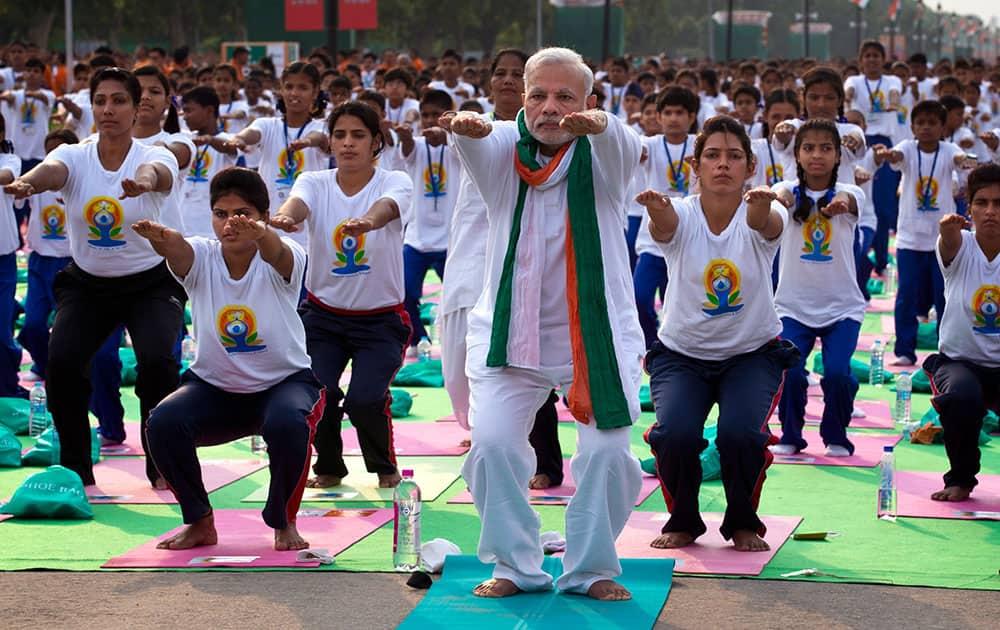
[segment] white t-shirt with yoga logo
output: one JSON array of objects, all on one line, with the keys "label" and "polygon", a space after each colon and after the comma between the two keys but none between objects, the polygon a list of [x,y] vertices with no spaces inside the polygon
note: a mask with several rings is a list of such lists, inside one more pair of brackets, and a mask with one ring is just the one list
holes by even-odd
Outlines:
[{"label": "white t-shirt with yoga logo", "polygon": [[[219,107],[219,132],[231,134],[235,135],[251,124],[249,117],[249,104],[244,100],[234,100],[227,104],[220,104]],[[229,115],[241,113],[245,114],[243,118],[230,118],[224,119],[220,116],[224,114]]]},{"label": "white t-shirt with yoga logo", "polygon": [[[816,203],[826,195],[826,191],[803,191],[814,202],[809,217],[800,224],[794,218],[795,205],[787,210],[789,217],[782,236],[778,286],[774,297],[775,307],[779,317],[789,317],[808,327],[821,328],[845,319],[864,322],[865,300],[858,286],[854,254],[855,230],[858,220],[856,215],[846,213],[828,218],[816,209]],[[859,208],[864,207],[865,195],[857,186],[838,183],[835,188],[836,193],[845,191],[853,195]],[[772,189],[776,193],[786,190],[793,191],[799,185],[798,181],[777,183]]]},{"label": "white t-shirt with yoga logo", "polygon": [[413,193],[410,199],[410,208],[405,219],[405,244],[422,252],[445,251],[448,244],[452,212],[455,206],[462,178],[460,161],[454,150],[446,144],[435,147],[430,146],[424,137],[416,137],[414,141],[414,149],[406,156],[399,154],[401,165],[413,183]]},{"label": "white t-shirt with yoga logo", "polygon": [[4,102],[3,107],[6,119],[12,125],[7,128],[6,135],[13,143],[17,155],[23,159],[42,160],[45,156],[45,138],[49,130],[49,120],[54,107],[55,95],[51,90],[45,89],[38,90],[48,98],[47,102],[39,98],[26,96],[26,90],[19,89],[11,92],[15,102],[12,106]]},{"label": "white t-shirt with yoga logo", "polygon": [[953,175],[956,171],[953,158],[962,151],[957,145],[943,141],[938,143],[939,151],[927,153],[919,151],[917,141],[907,140],[896,145],[893,149],[903,152],[903,160],[896,164],[890,164],[891,168],[902,173],[900,188],[899,213],[896,234],[896,248],[928,252],[934,251],[939,233],[939,221],[943,216],[955,212],[953,189]]},{"label": "white t-shirt with yoga logo", "polygon": [[[236,164],[236,156],[220,152],[208,145],[196,147],[188,169],[184,172],[182,204],[181,208],[185,237],[199,236],[211,239],[216,237],[211,222],[210,185],[213,178],[221,171]],[[220,133],[215,136],[222,141],[230,140],[231,134]],[[192,132],[192,137],[200,135]]]},{"label": "white t-shirt with yoga logo", "polygon": [[853,100],[850,107],[866,115],[868,135],[883,135],[895,140],[898,129],[898,120],[896,112],[887,110],[890,106],[890,93],[895,92],[902,95],[902,82],[898,77],[891,75],[882,75],[880,79],[870,80],[862,74],[846,78],[844,84],[845,91],[854,88]]},{"label": "white t-shirt with yoga logo", "polygon": [[[376,168],[373,177],[363,189],[351,196],[345,195],[337,181],[337,169],[301,174],[290,194],[302,201],[309,209],[307,220],[302,226],[309,234],[309,267],[305,282],[306,289],[329,307],[351,311],[368,311],[401,304],[405,298],[402,261],[403,231],[413,186],[405,173]],[[379,199],[391,199],[396,202],[402,216],[379,229],[354,237],[342,235],[340,226],[349,219],[363,216]]]},{"label": "white t-shirt with yoga logo", "polygon": [[[658,337],[666,347],[676,352],[699,359],[716,361],[753,351],[778,336],[782,328],[773,304],[771,284],[772,261],[782,239],[768,240],[746,224],[746,203],[741,202],[729,225],[718,236],[710,231],[702,209],[700,194],[671,201],[679,219],[677,231],[669,243],[659,243],[671,275],[665,299]],[[784,224],[788,221],[786,208],[776,200],[771,207],[780,214]]]},{"label": "white t-shirt with yoga logo", "polygon": [[68,171],[67,180],[60,192],[65,202],[69,240],[74,261],[84,272],[101,277],[120,277],[148,270],[162,262],[162,257],[154,251],[149,242],[132,231],[130,225],[145,218],[174,228],[180,224],[179,216],[167,216],[178,208],[171,200],[175,187],[166,192],[149,192],[133,198],[119,199],[122,192],[122,180],[135,177],[137,168],[145,163],[160,163],[174,174],[178,171],[177,162],[172,153],[160,146],[149,146],[133,141],[124,161],[116,171],[108,171],[101,164],[98,153],[98,142],[59,146],[47,158],[65,164]]},{"label": "white t-shirt with yoga logo", "polygon": [[[645,189],[651,189],[665,194],[674,199],[682,198],[690,194],[694,175],[687,158],[693,157],[696,136],[690,133],[685,141],[677,144],[666,142],[662,133],[654,136],[642,137],[642,141],[648,157],[640,166],[645,174]],[[644,211],[636,241],[636,253],[663,257],[662,251],[649,232],[649,217]]]},{"label": "white t-shirt with yoga logo", "polygon": [[289,247],[294,257],[293,269],[288,282],[258,254],[254,257],[245,275],[238,280],[232,278],[224,259],[220,241],[196,237],[187,239],[195,253],[191,269],[184,278],[177,277],[190,298],[194,339],[198,343],[196,358],[190,369],[200,378],[225,391],[236,393],[254,393],[268,389],[296,372],[312,367],[306,350],[304,327],[296,309],[306,260],[305,251],[291,239],[282,238],[283,243]]},{"label": "white t-shirt with yoga logo", "polygon": [[71,257],[71,250],[66,227],[66,214],[62,198],[59,193],[52,191],[45,191],[31,197],[30,203],[31,211],[25,240],[28,246],[32,251],[44,256],[57,257]]},{"label": "white t-shirt with yoga logo", "polygon": [[936,249],[937,258],[944,277],[946,308],[940,322],[939,349],[951,359],[960,359],[991,368],[1000,367],[1000,255],[990,262],[979,245],[973,232],[962,231],[962,244],[954,260],[946,268],[942,262],[940,250]]},{"label": "white t-shirt with yoga logo", "polygon": [[[12,210],[13,196],[5,193],[0,186],[0,203],[4,209],[0,214],[0,255],[5,255],[13,252],[19,247],[18,230],[14,214]],[[21,173],[21,159],[15,154],[0,153],[0,171],[9,171],[12,177],[17,178]]]}]

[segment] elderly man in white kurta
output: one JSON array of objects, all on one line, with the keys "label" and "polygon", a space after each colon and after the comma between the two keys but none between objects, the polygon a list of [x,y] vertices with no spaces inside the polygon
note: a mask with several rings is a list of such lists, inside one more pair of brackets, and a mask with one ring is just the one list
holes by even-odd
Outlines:
[{"label": "elderly man in white kurta", "polygon": [[638,415],[643,343],[634,303],[624,232],[627,188],[642,153],[639,137],[614,117],[594,109],[593,75],[576,52],[553,47],[534,54],[525,66],[525,106],[515,122],[491,122],[463,112],[451,121],[456,150],[486,201],[490,223],[483,293],[469,317],[467,373],[470,378],[472,447],[462,471],[482,520],[479,559],[496,563],[492,578],[475,588],[476,596],[499,597],[552,588],[552,577],[541,570],[543,552],[539,540],[540,519],[527,500],[527,486],[535,464],[528,437],[536,412],[554,387],[567,385],[570,409],[579,421],[577,450],[570,467],[578,488],[567,509],[564,572],[554,584],[561,590],[607,600],[630,599],[629,592],[613,580],[622,573],[614,545],[632,509],[641,484],[638,462],[630,450],[630,427]]}]

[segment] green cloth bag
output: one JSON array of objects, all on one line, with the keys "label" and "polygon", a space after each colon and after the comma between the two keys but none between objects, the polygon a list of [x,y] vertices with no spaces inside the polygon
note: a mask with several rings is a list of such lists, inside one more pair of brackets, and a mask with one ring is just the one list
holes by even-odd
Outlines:
[{"label": "green cloth bag", "polygon": [[[709,443],[705,450],[701,453],[700,458],[702,466],[702,480],[707,481],[721,478],[721,465],[718,452],[715,441],[717,434],[717,424],[704,428],[703,436]],[[655,458],[651,457],[640,461],[641,469],[647,474],[656,476]]]},{"label": "green cloth bag", "polygon": [[404,390],[400,389],[390,389],[390,393],[392,400],[390,411],[392,418],[401,418],[409,416],[413,401],[412,396]]},{"label": "green cloth bag", "polygon": [[885,286],[884,281],[873,277],[868,279],[867,286],[868,293],[871,295],[880,295],[884,293]]},{"label": "green cloth bag", "polygon": [[924,350],[937,351],[938,347],[937,322],[931,322],[925,323],[921,322],[918,327],[916,346],[917,350]]},{"label": "green cloth bag", "polygon": [[137,373],[137,360],[135,354],[134,349],[130,347],[121,347],[118,352],[121,365],[121,386],[134,386],[136,381]]},{"label": "green cloth bag", "polygon": [[642,411],[654,411],[654,407],[651,395],[650,387],[647,385],[641,385],[639,393],[640,406]]},{"label": "green cloth bag", "polygon": [[21,451],[22,447],[20,442],[12,431],[4,426],[0,426],[0,467],[21,467]]},{"label": "green cloth bag", "polygon": [[[851,362],[851,371],[859,383],[868,383],[870,378],[870,364],[852,357]],[[823,375],[822,353],[817,353],[814,358],[812,368],[812,372],[819,375]],[[894,381],[894,375],[888,371],[884,371],[884,383],[890,383]]]},{"label": "green cloth bag", "polygon": [[185,307],[184,316],[184,324],[189,327],[192,323],[192,317],[190,309],[187,307]]},{"label": "green cloth bag", "polygon": [[85,493],[82,481],[76,473],[59,465],[54,465],[30,477],[17,489],[9,502],[0,507],[0,513],[9,514],[22,518],[81,519],[93,519],[93,512]]},{"label": "green cloth bag", "polygon": [[425,361],[419,361],[403,366],[398,372],[391,384],[398,386],[425,387],[443,387],[444,383],[441,364],[441,360],[436,359]]},{"label": "green cloth bag", "polygon": [[27,268],[17,268],[17,283],[22,284],[27,283],[29,274]]},{"label": "green cloth bag", "polygon": [[[991,411],[987,411],[986,415],[983,419],[983,427],[978,438],[978,442],[979,446],[983,446],[993,439],[988,435],[991,425],[996,431],[997,421],[997,415]],[[932,423],[936,426],[942,426],[938,412],[932,407],[923,415],[920,421],[921,427],[928,422]],[[942,444],[944,440],[943,431],[934,436],[934,444]]]},{"label": "green cloth bag", "polygon": [[924,370],[917,368],[911,375],[912,392],[920,393],[932,393],[932,391],[929,378]]},{"label": "green cloth bag", "polygon": [[434,323],[436,316],[436,304],[429,302],[422,302],[420,305],[420,315],[422,323],[426,326]]},{"label": "green cloth bag", "polygon": [[29,430],[30,410],[30,403],[27,399],[7,397],[0,398],[0,425],[4,426],[16,434],[27,434]]},{"label": "green cloth bag", "polygon": [[[27,466],[50,466],[60,463],[60,446],[57,433],[51,425],[38,438],[34,447],[23,456],[22,465]],[[98,464],[100,457],[100,440],[95,427],[91,427],[91,458],[93,464]]]},{"label": "green cloth bag", "polygon": [[988,411],[986,416],[983,421],[984,423],[982,430],[986,433],[997,433],[1000,429],[1000,419],[997,414],[992,411]]}]

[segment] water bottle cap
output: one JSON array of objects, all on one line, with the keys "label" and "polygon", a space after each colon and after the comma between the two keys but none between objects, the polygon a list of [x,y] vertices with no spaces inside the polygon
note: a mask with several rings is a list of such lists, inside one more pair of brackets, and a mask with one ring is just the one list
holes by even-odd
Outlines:
[{"label": "water bottle cap", "polygon": [[407,478],[411,478],[415,475],[413,475],[413,470],[411,469],[402,469],[401,472],[402,477]]},{"label": "water bottle cap", "polygon": [[893,452],[894,447],[890,445],[887,445],[883,447],[883,451],[889,453]]}]

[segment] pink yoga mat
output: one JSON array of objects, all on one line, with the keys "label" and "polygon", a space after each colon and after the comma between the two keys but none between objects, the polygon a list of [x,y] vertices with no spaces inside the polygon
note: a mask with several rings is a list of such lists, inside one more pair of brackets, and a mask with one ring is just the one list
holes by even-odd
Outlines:
[{"label": "pink yoga mat", "polygon": [[0,522],[13,518],[13,515],[9,514],[0,514]]},{"label": "pink yoga mat", "polygon": [[[470,447],[460,445],[460,441],[469,439],[469,433],[455,423],[397,422],[392,427],[393,444],[397,455],[412,456],[463,455]],[[344,455],[361,455],[356,429],[352,426],[342,428],[342,435],[344,447]]]},{"label": "pink yoga mat", "polygon": [[[884,401],[856,401],[855,406],[862,410],[868,415],[864,418],[852,418],[849,425],[854,428],[894,429],[894,425],[888,403]],[[824,408],[823,398],[815,398],[809,397],[807,401],[805,418],[807,426],[818,426],[821,420]],[[769,425],[780,426],[777,409],[769,420]]]},{"label": "pink yoga mat", "polygon": [[126,433],[126,439],[122,444],[114,445],[102,446],[100,451],[102,456],[143,456],[144,452],[141,445],[140,423],[136,422],[126,422],[124,425]]},{"label": "pink yoga mat", "polygon": [[[318,567],[319,561],[296,562],[296,551],[274,551],[273,546],[273,530],[266,526],[258,510],[215,510],[214,515],[219,544],[186,550],[164,550],[155,548],[159,542],[179,532],[183,527],[176,528],[122,555],[110,559],[101,568],[182,568],[241,567],[250,568],[273,567]],[[393,519],[392,509],[375,509],[353,510],[328,510],[329,516],[307,516],[297,518],[296,525],[299,532],[310,544],[311,549],[326,549],[330,555],[337,555]]]},{"label": "pink yoga mat", "polygon": [[731,541],[725,541],[718,531],[724,515],[720,513],[703,513],[702,517],[709,530],[694,543],[681,549],[654,549],[648,544],[659,535],[668,518],[667,514],[660,512],[646,512],[634,511],[615,545],[620,558],[674,558],[680,561],[674,570],[680,573],[703,574],[759,575],[764,567],[774,556],[801,521],[801,516],[760,516],[768,529],[765,538],[771,549],[766,552],[744,552],[735,550]]},{"label": "pink yoga mat", "polygon": [[957,502],[934,501],[929,497],[933,493],[944,488],[942,473],[934,472],[897,471],[897,511],[900,516],[970,520],[1000,520],[1000,475],[989,475],[981,474],[977,476],[979,482],[968,500]]},{"label": "pink yoga mat", "polygon": [[[95,467],[96,485],[86,486],[85,490],[90,503],[133,504],[173,504],[178,503],[171,491],[153,490],[145,475],[145,459],[137,458],[112,458],[102,462]],[[259,459],[248,459],[244,460],[201,460],[203,481],[207,491],[211,492],[266,467],[269,462]]]},{"label": "pink yoga mat", "polygon": [[443,285],[439,283],[437,284],[423,284],[423,293],[425,297],[433,294],[441,292],[443,289]]},{"label": "pink yoga mat", "polygon": [[911,373],[920,370],[923,363],[929,355],[934,353],[931,351],[916,351],[917,359],[915,365],[909,366],[894,366],[890,363],[895,359],[895,354],[886,353],[885,370],[894,374],[898,374],[905,371]]},{"label": "pink yoga mat", "polygon": [[895,335],[894,316],[892,315],[882,315],[880,319],[881,321],[881,328],[884,334]]},{"label": "pink yoga mat", "polygon": [[896,445],[901,439],[901,435],[884,435],[849,433],[848,435],[855,447],[854,455],[847,457],[827,457],[822,454],[826,450],[818,431],[812,430],[803,431],[803,437],[809,444],[806,450],[794,455],[774,455],[773,464],[805,464],[835,466],[874,467],[878,465],[884,446],[889,445]]},{"label": "pink yoga mat", "polygon": [[[576,486],[571,472],[569,459],[565,459],[563,464],[564,478],[563,483],[559,486],[542,490],[534,489],[529,490],[529,503],[536,505],[567,505],[575,492]],[[655,491],[659,488],[659,482],[657,478],[643,474],[641,489],[635,505],[638,506]],[[472,504],[473,500],[470,492],[467,488],[447,502],[451,504]]]},{"label": "pink yoga mat", "polygon": [[893,334],[883,333],[874,334],[872,333],[860,333],[856,347],[857,351],[869,352],[875,340],[878,339],[882,341],[884,347],[892,338]]},{"label": "pink yoga mat", "polygon": [[895,308],[895,298],[893,297],[883,298],[873,297],[868,304],[865,310],[869,312],[886,313],[893,313]]}]

